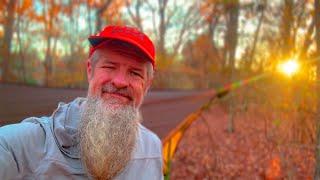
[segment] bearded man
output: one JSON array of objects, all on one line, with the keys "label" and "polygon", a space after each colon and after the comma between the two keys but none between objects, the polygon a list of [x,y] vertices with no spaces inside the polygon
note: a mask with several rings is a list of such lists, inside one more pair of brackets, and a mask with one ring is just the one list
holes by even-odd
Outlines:
[{"label": "bearded man", "polygon": [[89,85],[87,98],[77,98],[68,104],[60,103],[58,107],[50,117],[28,118],[18,124],[8,125],[0,128],[0,179],[114,179],[137,179],[141,180],[162,179],[162,167],[161,142],[155,134],[141,125],[141,117],[139,109],[152,81],[155,63],[155,54],[153,42],[144,34],[134,28],[122,26],[107,26],[99,34],[88,37],[91,45],[87,66],[87,74]]}]

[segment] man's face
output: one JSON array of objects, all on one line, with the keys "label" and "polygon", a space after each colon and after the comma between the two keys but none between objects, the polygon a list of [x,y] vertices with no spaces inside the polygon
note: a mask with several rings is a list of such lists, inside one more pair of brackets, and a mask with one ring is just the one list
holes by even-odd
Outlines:
[{"label": "man's face", "polygon": [[148,80],[147,73],[147,69],[146,62],[133,58],[130,56],[123,55],[117,52],[105,48],[97,50],[98,55],[98,59],[95,64],[90,60],[88,60],[87,69],[89,85],[88,96],[92,96],[101,98],[106,101],[110,102],[114,102],[114,106],[125,105],[132,105],[136,108],[140,107],[145,93],[151,84],[151,80]]},{"label": "man's face", "polygon": [[127,164],[131,157],[136,140],[140,118],[138,109],[142,102],[145,93],[149,87],[151,82],[147,76],[147,69],[146,62],[140,61],[133,56],[123,55],[114,51],[106,49],[98,49],[93,55],[94,62],[88,59],[87,69],[89,85],[88,98],[83,110],[79,127],[80,141],[80,147],[82,160],[90,176],[98,178],[110,178],[116,176]]}]

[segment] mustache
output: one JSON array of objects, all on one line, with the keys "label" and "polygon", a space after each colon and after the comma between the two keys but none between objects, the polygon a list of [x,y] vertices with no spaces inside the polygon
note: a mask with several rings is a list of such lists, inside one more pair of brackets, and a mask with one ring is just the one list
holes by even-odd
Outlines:
[{"label": "mustache", "polygon": [[116,94],[127,97],[128,98],[131,100],[133,100],[133,96],[132,93],[127,87],[123,88],[118,88],[114,86],[110,83],[107,84],[102,87],[103,94],[104,93],[111,93]]}]

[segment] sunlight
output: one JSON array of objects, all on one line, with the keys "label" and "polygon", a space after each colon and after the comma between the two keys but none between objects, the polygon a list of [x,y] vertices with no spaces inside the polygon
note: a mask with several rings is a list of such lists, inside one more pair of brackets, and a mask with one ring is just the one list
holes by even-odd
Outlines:
[{"label": "sunlight", "polygon": [[291,59],[287,61],[280,64],[279,65],[278,67],[279,71],[283,73],[288,76],[292,76],[293,75],[297,72],[299,68],[299,64],[296,59]]},{"label": "sunlight", "polygon": [[85,29],[87,25],[87,21],[84,19],[86,18],[80,17],[78,20],[79,29],[84,30]]}]

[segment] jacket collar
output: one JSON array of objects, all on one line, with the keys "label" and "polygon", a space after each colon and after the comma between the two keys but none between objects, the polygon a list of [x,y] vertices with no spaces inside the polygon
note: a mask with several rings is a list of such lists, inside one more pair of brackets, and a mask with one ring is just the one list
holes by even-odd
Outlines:
[{"label": "jacket collar", "polygon": [[71,158],[79,159],[79,152],[78,143],[79,145],[78,126],[80,121],[80,117],[81,109],[83,105],[86,100],[86,98],[77,98],[71,102],[67,104],[63,103],[59,103],[58,107],[54,112],[52,116],[53,127],[53,131],[54,137],[57,143],[60,150],[67,156]]}]

